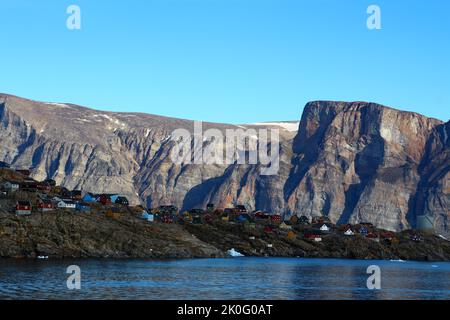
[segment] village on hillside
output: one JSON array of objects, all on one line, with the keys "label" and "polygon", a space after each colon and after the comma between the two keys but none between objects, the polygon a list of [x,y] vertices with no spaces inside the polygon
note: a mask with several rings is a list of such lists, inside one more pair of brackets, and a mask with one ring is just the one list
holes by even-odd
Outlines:
[{"label": "village on hillside", "polygon": [[[260,211],[248,212],[245,206],[237,205],[232,208],[216,208],[214,204],[209,204],[204,208],[193,208],[181,213],[176,206],[166,205],[155,208],[145,208],[141,206],[130,207],[127,198],[119,194],[96,194],[88,192],[84,193],[80,190],[71,190],[57,185],[55,181],[51,179],[39,182],[29,177],[31,173],[29,169],[11,169],[10,165],[4,162],[0,162],[0,205],[2,200],[6,200],[13,205],[4,209],[18,216],[26,216],[38,213],[45,213],[57,210],[65,210],[88,213],[95,209],[103,209],[108,217],[119,219],[121,210],[126,208],[134,213],[141,219],[150,223],[156,223],[189,225],[198,225],[216,222],[228,224],[243,224],[249,229],[260,229],[267,234],[280,234],[288,239],[293,239],[298,237],[315,242],[321,242],[324,237],[331,234],[340,234],[346,237],[360,236],[378,242],[382,241],[392,244],[399,243],[399,237],[397,233],[377,229],[370,223],[335,225],[331,223],[327,217],[321,216],[310,219],[305,216],[293,216],[284,221],[280,214],[272,214]],[[410,229],[407,233],[410,241],[419,242],[423,241],[421,234]]]},{"label": "village on hillside", "polygon": [[[62,210],[75,213],[80,212],[97,214],[102,211],[109,218],[118,219],[124,210],[131,212],[138,218],[148,223],[177,224],[183,225],[222,224],[243,224],[247,230],[254,230],[255,236],[251,236],[249,240],[256,240],[257,230],[265,234],[273,234],[289,239],[299,238],[307,241],[318,242],[331,235],[340,235],[344,237],[355,237],[364,238],[390,245],[398,244],[401,239],[418,243],[424,241],[421,233],[413,230],[406,230],[403,234],[378,229],[369,223],[335,225],[325,216],[314,217],[310,219],[305,216],[293,216],[285,220],[281,215],[268,213],[261,211],[248,212],[245,206],[237,205],[232,208],[216,208],[214,204],[209,204],[204,208],[195,208],[182,212],[174,205],[165,205],[154,208],[145,208],[141,206],[130,206],[127,198],[119,194],[96,194],[88,192],[84,193],[80,190],[71,190],[57,185],[51,178],[40,182],[30,178],[31,173],[30,169],[12,169],[10,165],[4,162],[0,162],[0,209],[19,216],[48,213],[54,211]],[[428,233],[432,233],[431,228]]]}]

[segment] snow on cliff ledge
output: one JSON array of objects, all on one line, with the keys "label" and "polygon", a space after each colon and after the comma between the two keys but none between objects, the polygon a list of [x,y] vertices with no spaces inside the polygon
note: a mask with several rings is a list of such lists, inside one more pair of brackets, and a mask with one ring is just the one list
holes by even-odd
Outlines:
[{"label": "snow on cliff ledge", "polygon": [[275,126],[280,127],[290,132],[294,132],[298,131],[299,126],[299,122],[263,122],[261,123],[254,123],[251,125],[260,126]]}]

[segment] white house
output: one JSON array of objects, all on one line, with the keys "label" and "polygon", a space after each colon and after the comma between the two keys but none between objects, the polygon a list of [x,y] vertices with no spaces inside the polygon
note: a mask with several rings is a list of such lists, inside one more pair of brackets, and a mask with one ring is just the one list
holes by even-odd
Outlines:
[{"label": "white house", "polygon": [[14,191],[18,190],[20,186],[18,182],[8,181],[4,183],[3,182],[2,187],[3,189],[9,191]]},{"label": "white house", "polygon": [[350,229],[349,229],[343,233],[347,236],[353,236],[354,234],[354,232]]},{"label": "white house", "polygon": [[288,225],[284,222],[282,222],[279,227],[281,229],[290,230],[293,228],[289,225]]},{"label": "white house", "polygon": [[76,202],[69,200],[62,200],[58,202],[57,206],[58,208],[71,209],[76,209]]},{"label": "white house", "polygon": [[330,231],[330,228],[325,224],[323,224],[320,229],[320,231],[326,232]]}]

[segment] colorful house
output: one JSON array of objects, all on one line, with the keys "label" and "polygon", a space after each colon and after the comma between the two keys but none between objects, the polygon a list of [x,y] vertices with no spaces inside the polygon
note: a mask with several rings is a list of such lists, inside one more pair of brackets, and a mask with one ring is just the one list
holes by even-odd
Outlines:
[{"label": "colorful house", "polygon": [[57,207],[63,209],[76,209],[76,203],[74,201],[70,200],[60,200],[62,201],[58,202]]},{"label": "colorful house", "polygon": [[38,184],[36,182],[30,181],[25,181],[20,184],[20,189],[24,191],[31,192],[37,192],[38,188],[37,189]]},{"label": "colorful house", "polygon": [[51,200],[47,199],[39,199],[37,205],[39,211],[41,212],[45,212],[52,211],[54,210],[54,206]]},{"label": "colorful house", "polygon": [[83,196],[82,198],[82,191],[80,190],[73,190],[71,193],[71,199],[74,200],[78,201],[82,200]]},{"label": "colorful house", "polygon": [[37,189],[38,190],[42,192],[50,192],[51,190],[51,186],[49,184],[45,183],[38,183],[36,187]]},{"label": "colorful house", "polygon": [[236,205],[233,209],[233,213],[238,215],[239,214],[243,214],[247,213],[247,210],[245,206],[243,205]]},{"label": "colorful house", "polygon": [[86,193],[82,199],[83,202],[89,203],[93,203],[97,202],[97,197],[98,199],[97,195],[96,195],[92,193]]},{"label": "colorful house", "polygon": [[225,214],[232,215],[234,212],[233,208],[225,208],[224,211]]},{"label": "colorful house", "polygon": [[272,222],[276,223],[280,223],[282,220],[282,219],[281,215],[273,214],[275,215],[271,215],[270,218]]},{"label": "colorful house", "polygon": [[363,226],[361,226],[358,231],[360,235],[361,234],[363,236],[367,236],[368,234],[368,229]]},{"label": "colorful house", "polygon": [[310,223],[309,218],[305,216],[301,216],[298,220],[298,223],[304,225],[309,225]]},{"label": "colorful house", "polygon": [[20,216],[27,215],[31,215],[32,211],[32,206],[30,201],[17,201],[16,205],[15,210],[16,215]]},{"label": "colorful house", "polygon": [[20,188],[20,184],[18,182],[12,181],[8,181],[2,184],[2,189],[12,192],[16,191]]},{"label": "colorful house", "polygon": [[381,235],[382,238],[386,240],[391,240],[395,238],[395,233],[388,231],[384,232]]},{"label": "colorful house", "polygon": [[289,225],[288,225],[284,222],[282,222],[279,226],[280,229],[289,230],[290,230],[293,228]]},{"label": "colorful house", "polygon": [[294,215],[292,216],[291,216],[289,220],[293,225],[297,224],[299,219],[298,216]]},{"label": "colorful house", "polygon": [[307,239],[317,242],[321,242],[322,240],[322,238],[320,234],[311,233],[307,233],[303,236]]},{"label": "colorful house", "polygon": [[344,235],[349,236],[354,236],[354,232],[350,229],[347,229],[344,233]]},{"label": "colorful house", "polygon": [[194,216],[192,222],[192,224],[202,224],[202,220],[200,216]]},{"label": "colorful house", "polygon": [[162,205],[158,207],[158,212],[162,214],[167,214],[171,215],[172,214],[177,214],[178,210],[178,208],[176,206],[172,205]]},{"label": "colorful house", "polygon": [[254,213],[255,219],[260,220],[269,220],[271,216],[266,213],[261,211],[257,211]]},{"label": "colorful house", "polygon": [[104,205],[108,205],[112,204],[112,202],[111,195],[107,194],[102,194],[98,197],[97,201]]},{"label": "colorful house", "polygon": [[250,222],[252,221],[251,217],[247,214],[240,214],[240,215],[236,217],[236,221],[241,222]]},{"label": "colorful house", "polygon": [[117,199],[121,196],[118,194],[105,194],[107,197],[108,195],[112,203],[116,203]]},{"label": "colorful house", "polygon": [[144,211],[141,215],[141,219],[143,219],[149,222],[154,222],[154,215],[150,213],[149,213],[146,211]]},{"label": "colorful house", "polygon": [[123,196],[118,196],[114,202],[115,204],[119,204],[127,206],[129,205],[129,202],[127,198]]},{"label": "colorful house", "polygon": [[324,220],[322,216],[315,216],[313,217],[312,218],[312,224],[323,224],[324,222]]},{"label": "colorful house", "polygon": [[205,214],[205,210],[198,208],[194,208],[196,209],[191,209],[188,211],[191,215],[195,216],[193,215],[203,215]]},{"label": "colorful house", "polygon": [[54,204],[58,205],[57,204],[61,201],[63,200],[59,197],[55,197],[57,196],[53,197],[51,200]]},{"label": "colorful house", "polygon": [[287,239],[294,239],[296,238],[296,234],[292,231],[289,231],[287,235]]},{"label": "colorful house", "polygon": [[185,223],[192,223],[193,219],[191,214],[188,212],[184,212],[183,216],[182,218]]},{"label": "colorful house", "polygon": [[366,237],[367,238],[372,240],[376,242],[379,242],[380,240],[379,236],[375,233],[369,232]]}]

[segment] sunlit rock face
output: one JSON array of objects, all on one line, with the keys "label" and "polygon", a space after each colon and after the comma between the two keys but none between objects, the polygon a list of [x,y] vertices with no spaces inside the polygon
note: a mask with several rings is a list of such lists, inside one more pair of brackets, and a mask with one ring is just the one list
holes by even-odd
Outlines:
[{"label": "sunlit rock face", "polygon": [[171,136],[175,129],[185,129],[193,133],[193,121],[144,114],[104,112],[69,104],[43,103],[0,94],[0,160],[12,163],[14,167],[33,167],[33,177],[39,180],[50,178],[69,188],[93,192],[123,193],[134,203],[142,203],[152,207],[171,203],[183,209],[202,207],[212,201],[219,209],[242,203],[250,209],[280,213],[287,217],[294,215],[318,216],[327,214],[334,223],[371,222],[380,227],[392,230],[401,230],[415,226],[416,215],[428,214],[436,220],[436,227],[440,233],[449,234],[449,124],[413,113],[400,111],[372,103],[317,101],[306,104],[299,126],[295,121],[284,123],[272,122],[238,126],[225,124],[203,123],[203,130],[214,128],[224,133],[229,129],[280,129],[279,158],[279,169],[275,175],[261,175],[261,165],[229,163],[217,164],[175,164],[171,157],[174,146]]},{"label": "sunlit rock face", "polygon": [[[329,216],[333,222],[344,223],[371,222],[380,227],[397,231],[409,228],[415,224],[415,215],[421,213],[413,209],[413,204],[422,191],[418,189],[426,164],[430,165],[429,171],[440,170],[430,162],[436,156],[430,155],[430,141],[443,122],[413,113],[400,111],[374,104],[359,102],[352,103],[319,101],[307,104],[303,114],[299,132],[294,141],[293,169],[285,186],[288,213],[313,216],[321,213]],[[440,212],[448,218],[449,212],[448,202],[429,200],[443,205],[432,209],[433,213]],[[448,156],[441,160],[448,182],[449,160]],[[448,191],[443,190],[441,198],[448,198]],[[448,149],[448,143],[438,153]],[[437,226],[442,226],[442,222],[438,222]],[[435,192],[429,194],[436,196]]]}]

